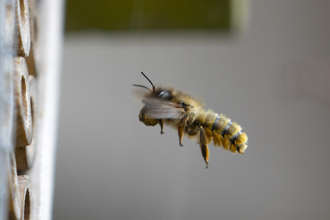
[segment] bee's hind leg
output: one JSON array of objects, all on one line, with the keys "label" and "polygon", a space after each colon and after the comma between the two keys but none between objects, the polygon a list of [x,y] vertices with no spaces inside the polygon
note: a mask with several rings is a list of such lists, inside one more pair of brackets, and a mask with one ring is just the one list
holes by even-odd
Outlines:
[{"label": "bee's hind leg", "polygon": [[206,164],[206,168],[208,168],[209,148],[208,150],[207,142],[207,138],[205,133],[205,129],[202,127],[200,127],[200,140],[199,142],[202,155]]},{"label": "bee's hind leg", "polygon": [[159,119],[159,123],[161,128],[161,132],[159,133],[164,134],[164,124],[162,119]]},{"label": "bee's hind leg", "polygon": [[185,126],[188,119],[188,114],[184,114],[186,115],[183,115],[180,119],[178,123],[178,128],[179,142],[180,146],[184,146],[182,145],[183,131]]}]

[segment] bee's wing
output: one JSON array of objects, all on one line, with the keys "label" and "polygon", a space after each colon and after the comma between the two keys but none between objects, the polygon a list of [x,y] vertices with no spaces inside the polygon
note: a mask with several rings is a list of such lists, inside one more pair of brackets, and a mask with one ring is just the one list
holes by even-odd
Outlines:
[{"label": "bee's wing", "polygon": [[134,88],[130,90],[130,95],[133,101],[141,107],[143,107],[143,105],[142,100],[143,100],[146,93],[146,90],[144,89],[139,88],[135,87],[132,87]]},{"label": "bee's wing", "polygon": [[181,116],[184,111],[185,110],[176,103],[171,102],[167,100],[156,98],[146,98],[141,101],[145,104],[145,113],[148,117],[158,119],[177,119]]}]

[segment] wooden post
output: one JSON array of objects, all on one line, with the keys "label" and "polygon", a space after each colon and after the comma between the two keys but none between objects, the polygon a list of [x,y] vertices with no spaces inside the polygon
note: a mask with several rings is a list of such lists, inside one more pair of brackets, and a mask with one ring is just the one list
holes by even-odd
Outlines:
[{"label": "wooden post", "polygon": [[0,125],[0,220],[15,219],[37,219],[48,220],[52,218],[52,208],[55,158],[55,150],[59,96],[59,66],[61,58],[62,34],[63,0],[7,0],[0,2]]}]

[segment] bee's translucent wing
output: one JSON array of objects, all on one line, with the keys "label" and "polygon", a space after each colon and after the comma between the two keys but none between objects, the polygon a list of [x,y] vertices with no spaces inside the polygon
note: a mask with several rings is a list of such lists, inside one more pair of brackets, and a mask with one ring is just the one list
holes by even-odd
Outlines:
[{"label": "bee's translucent wing", "polygon": [[156,98],[146,98],[141,101],[145,104],[145,105],[144,109],[147,116],[151,118],[160,119],[177,119],[181,116],[184,111],[185,110],[176,103],[171,102],[167,100]]},{"label": "bee's translucent wing", "polygon": [[130,96],[134,102],[140,106],[142,109],[143,105],[142,100],[144,99],[146,94],[146,90],[140,88],[134,87],[132,87],[134,88],[130,90]]}]

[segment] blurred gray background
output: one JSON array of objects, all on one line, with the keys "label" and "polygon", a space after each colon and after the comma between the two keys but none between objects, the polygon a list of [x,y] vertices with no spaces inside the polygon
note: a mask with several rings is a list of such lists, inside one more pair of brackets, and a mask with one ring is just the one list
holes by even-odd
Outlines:
[{"label": "blurred gray background", "polygon": [[[330,158],[329,138],[330,110],[330,90],[327,85],[330,81],[330,1],[284,0],[271,1],[253,0],[250,4],[249,24],[245,30],[235,35],[231,35],[214,32],[159,32],[127,34],[123,33],[86,32],[66,34],[64,45],[63,65],[54,208],[54,219],[129,219],[162,220],[177,219],[188,220],[211,219],[266,219],[270,220],[287,219],[330,219]],[[184,147],[179,146],[176,131],[165,126],[165,135],[160,135],[160,127],[147,127],[137,119],[141,107],[133,99],[131,93],[133,83],[149,86],[148,82],[140,75],[143,70],[156,85],[170,85],[203,98],[207,108],[226,115],[243,126],[243,130],[249,135],[249,146],[244,155],[234,155],[229,152],[210,146],[210,165],[206,170],[198,145],[187,138],[183,140]]]}]

